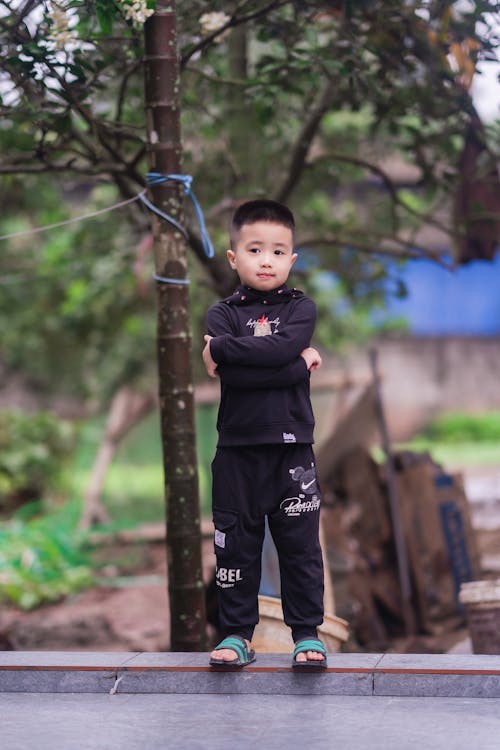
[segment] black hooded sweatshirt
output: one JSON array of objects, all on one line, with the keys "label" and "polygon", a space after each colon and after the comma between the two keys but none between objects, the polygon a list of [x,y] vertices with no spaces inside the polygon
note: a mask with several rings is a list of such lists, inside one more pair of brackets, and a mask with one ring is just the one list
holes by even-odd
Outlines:
[{"label": "black hooded sweatshirt", "polygon": [[290,289],[284,285],[266,293],[242,285],[237,288],[234,294],[212,306],[207,313],[207,332],[212,337],[210,349],[221,383],[221,399],[217,422],[220,447],[248,445],[296,443],[313,444],[314,419],[310,400],[310,374],[301,352],[309,346],[316,322],[316,305],[298,289]]}]

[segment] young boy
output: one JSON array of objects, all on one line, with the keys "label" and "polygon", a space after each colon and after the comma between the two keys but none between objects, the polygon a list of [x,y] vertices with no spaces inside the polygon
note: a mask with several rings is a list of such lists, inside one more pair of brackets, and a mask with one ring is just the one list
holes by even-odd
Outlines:
[{"label": "young boy", "polygon": [[321,356],[310,344],[316,320],[316,305],[300,291],[286,287],[288,276],[297,256],[294,252],[294,218],[289,208],[268,199],[242,203],[233,216],[230,232],[231,248],[226,252],[231,267],[237,271],[241,284],[232,296],[213,305],[208,312],[203,359],[209,376],[221,378],[221,398],[217,424],[219,440],[213,465],[213,517],[215,528],[216,578],[221,628],[227,635],[210,655],[210,666],[224,668],[243,667],[256,659],[250,643],[258,617],[258,600],[266,516],[278,552],[284,620],[291,629],[295,644],[293,667],[326,667],[326,649],[317,636],[317,626],[323,622],[323,568],[319,534],[320,495],[312,450],[314,421],[309,392],[310,371],[321,366]]}]

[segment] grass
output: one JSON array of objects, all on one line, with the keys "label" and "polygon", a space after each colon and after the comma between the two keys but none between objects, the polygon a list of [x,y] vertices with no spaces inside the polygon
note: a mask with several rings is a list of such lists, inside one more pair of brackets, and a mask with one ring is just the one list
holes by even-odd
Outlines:
[{"label": "grass", "polygon": [[500,412],[492,411],[485,414],[475,415],[458,412],[452,412],[441,415],[427,426],[423,431],[412,440],[405,444],[393,446],[397,450],[411,450],[417,452],[428,451],[437,462],[448,468],[485,467],[497,466],[500,461]]},{"label": "grass", "polygon": [[[120,446],[116,456],[107,473],[103,493],[103,501],[114,523],[123,526],[146,522],[163,521],[165,516],[164,503],[164,478],[158,415],[153,414],[136,426],[126,437]],[[196,415],[198,468],[201,512],[203,516],[209,516],[211,505],[211,487],[210,464],[215,452],[216,438],[215,420],[216,416],[215,407],[200,407]],[[93,420],[83,425],[72,474],[72,488],[75,495],[82,497],[103,428],[103,421]]]},{"label": "grass", "polygon": [[422,437],[447,444],[500,444],[500,411],[491,411],[485,414],[476,415],[462,412],[450,412],[441,415],[431,422],[422,432]]},{"label": "grass", "polygon": [[[466,442],[461,444],[434,441],[423,438],[416,438],[408,443],[392,445],[394,451],[407,450],[415,452],[429,452],[434,460],[445,468],[452,469],[482,467],[492,467],[500,465],[500,445],[496,443],[492,444],[488,443],[479,444]],[[377,451],[377,460],[380,460],[382,456],[381,452]]]},{"label": "grass", "polygon": [[[126,465],[115,463],[108,469],[103,494],[103,502],[113,522],[113,527],[125,527],[138,523],[145,523],[158,521],[164,519],[164,503],[162,491],[163,481],[162,469],[160,465]],[[89,478],[89,471],[82,469],[74,472],[72,484],[73,494],[78,497],[82,497]]]}]

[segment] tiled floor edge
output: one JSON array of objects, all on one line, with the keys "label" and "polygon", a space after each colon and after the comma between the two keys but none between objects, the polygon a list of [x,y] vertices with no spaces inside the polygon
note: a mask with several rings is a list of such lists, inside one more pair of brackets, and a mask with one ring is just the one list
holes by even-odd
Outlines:
[{"label": "tiled floor edge", "polygon": [[387,653],[382,655],[374,666],[374,673],[379,674],[438,675],[483,675],[500,676],[500,655],[486,655],[482,654],[464,655],[438,654],[401,654]]},{"label": "tiled floor edge", "polygon": [[375,672],[379,665],[382,661],[385,655],[386,654],[380,654],[378,659],[375,664],[372,670],[371,682],[372,694],[373,695],[375,695]]},{"label": "tiled floor edge", "polygon": [[133,662],[143,655],[144,652],[133,652],[119,665],[118,669],[120,670],[127,669],[133,666]]},{"label": "tiled floor edge", "polygon": [[300,674],[291,669],[288,655],[263,655],[260,668],[256,665],[239,672],[217,674],[207,667],[206,654],[161,654],[134,652],[119,654],[75,654],[32,652],[19,652],[19,664],[14,652],[0,652],[0,692],[97,692],[202,693],[219,692],[273,692],[273,686],[282,694],[342,694],[373,696],[491,697],[500,698],[500,657],[450,657],[446,655],[351,655],[343,655],[342,663],[335,665],[332,660],[327,672]]}]

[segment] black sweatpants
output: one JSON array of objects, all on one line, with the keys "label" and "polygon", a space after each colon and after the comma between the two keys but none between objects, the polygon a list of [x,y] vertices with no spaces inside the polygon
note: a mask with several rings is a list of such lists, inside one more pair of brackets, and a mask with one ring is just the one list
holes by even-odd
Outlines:
[{"label": "black sweatpants", "polygon": [[319,535],[320,492],[316,475],[312,446],[306,444],[218,447],[212,466],[213,486],[213,518],[215,527],[216,581],[218,587],[220,625],[225,634],[237,634],[250,640],[258,620],[258,596],[261,574],[261,559],[266,517],[279,557],[282,604],[285,623],[291,628],[293,640],[316,635],[316,628],[323,622],[323,566]]}]

